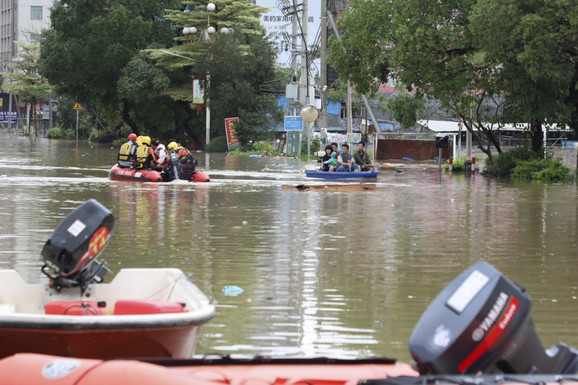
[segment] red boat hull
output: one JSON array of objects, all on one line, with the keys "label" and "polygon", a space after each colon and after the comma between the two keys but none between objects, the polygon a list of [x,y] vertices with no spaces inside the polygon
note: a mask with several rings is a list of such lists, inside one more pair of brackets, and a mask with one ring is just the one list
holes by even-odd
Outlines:
[{"label": "red boat hull", "polygon": [[203,171],[199,170],[194,173],[191,179],[191,181],[196,182],[210,182],[210,178],[209,174]]},{"label": "red boat hull", "polygon": [[[122,181],[154,182],[161,182],[163,181],[161,173],[153,170],[141,170],[125,168],[120,167],[117,163],[109,170],[109,177],[111,180]],[[190,180],[192,182],[209,182],[210,178],[209,174],[198,169],[193,175]]]},{"label": "red boat hull", "polygon": [[0,327],[0,357],[5,357],[22,352],[29,352],[71,357],[109,359],[125,357],[157,357],[188,358],[192,356],[199,332],[199,325],[184,325],[164,328],[134,328],[128,327],[120,329],[94,329],[66,330],[55,328],[32,328]]}]

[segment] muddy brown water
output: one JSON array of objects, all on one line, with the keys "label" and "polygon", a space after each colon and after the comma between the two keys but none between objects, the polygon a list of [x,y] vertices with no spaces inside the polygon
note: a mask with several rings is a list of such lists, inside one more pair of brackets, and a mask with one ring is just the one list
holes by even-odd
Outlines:
[{"label": "muddy brown water", "polygon": [[[304,177],[303,170],[317,166],[292,159],[238,157],[198,153],[199,167],[211,173],[212,181],[207,184],[149,184],[109,181],[107,172],[115,160],[116,149],[110,146],[41,139],[36,140],[0,133],[0,268],[16,268],[27,281],[41,281],[39,252],[52,230],[72,209],[92,197],[111,209],[120,223],[103,255],[113,272],[125,267],[176,267],[184,270],[204,291],[212,293],[218,304],[218,316],[203,328],[196,353],[363,357],[386,354],[411,363],[407,346],[410,335],[422,312],[441,289],[466,268],[481,260],[491,263],[511,279],[523,285],[533,300],[532,312],[539,335],[547,348],[560,341],[578,347],[578,298],[577,268],[578,198],[575,184],[546,184],[521,181],[496,181],[477,176],[438,174],[436,167],[425,165],[382,171],[376,180],[376,191],[342,192],[282,190],[283,184],[314,183]],[[243,291],[229,295],[232,286]]]}]

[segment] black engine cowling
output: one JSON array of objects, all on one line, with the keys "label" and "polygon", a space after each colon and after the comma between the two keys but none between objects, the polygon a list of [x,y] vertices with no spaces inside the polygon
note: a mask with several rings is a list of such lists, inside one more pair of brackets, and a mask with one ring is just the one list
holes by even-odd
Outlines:
[{"label": "black engine cowling", "polygon": [[578,352],[560,343],[546,352],[535,331],[532,318],[530,314],[531,302],[524,289],[510,281],[489,264],[481,262],[464,272],[446,287],[430,305],[420,319],[411,336],[409,343],[410,351],[422,374],[498,373],[575,373],[578,369]]},{"label": "black engine cowling", "polygon": [[[101,278],[106,271],[103,264],[95,264],[95,260],[105,248],[116,225],[116,221],[111,211],[110,211],[95,200],[91,199],[79,206],[59,224],[45,244],[41,252],[42,257],[45,264],[42,270],[51,278],[56,281],[56,286],[86,286],[89,280]],[[50,269],[55,276],[48,274],[46,268]]]}]

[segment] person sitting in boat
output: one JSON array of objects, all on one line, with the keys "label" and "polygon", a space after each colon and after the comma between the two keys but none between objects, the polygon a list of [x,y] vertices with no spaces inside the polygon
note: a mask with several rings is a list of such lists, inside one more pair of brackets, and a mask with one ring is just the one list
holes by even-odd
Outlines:
[{"label": "person sitting in boat", "polygon": [[332,149],[336,154],[336,156],[339,156],[341,153],[338,148],[338,144],[334,142],[332,143],[331,144]]},{"label": "person sitting in boat", "polygon": [[153,138],[151,141],[151,145],[150,147],[154,153],[160,143],[160,140],[157,138]]},{"label": "person sitting in boat", "polygon": [[143,136],[141,140],[141,144],[139,146],[136,151],[135,160],[137,169],[147,169],[145,170],[151,169],[152,165],[152,161],[154,160],[154,156],[151,150],[150,146],[151,142],[151,138],[148,136]]},{"label": "person sitting in boat", "polygon": [[373,171],[374,169],[373,164],[372,166],[371,160],[365,150],[365,143],[363,142],[359,142],[358,145],[358,150],[354,155],[354,159],[355,163],[359,166],[360,171]]},{"label": "person sitting in boat", "polygon": [[339,172],[352,172],[350,171],[358,172],[359,168],[357,164],[356,165],[354,161],[353,156],[349,151],[349,146],[346,142],[342,146],[342,152],[338,157],[338,161],[339,165],[336,171]]},{"label": "person sitting in boat", "polygon": [[130,168],[134,166],[135,159],[135,155],[137,148],[136,139],[137,141],[137,134],[131,133],[128,137],[128,141],[121,146],[117,157],[117,161],[119,166],[125,168]]},{"label": "person sitting in boat", "polygon": [[197,163],[192,154],[189,150],[182,146],[178,147],[177,155],[179,163],[179,179],[184,180],[190,180],[195,172],[195,166]]},{"label": "person sitting in boat", "polygon": [[163,181],[169,182],[179,178],[178,172],[179,166],[178,157],[177,153],[179,149],[178,145],[175,141],[171,141],[166,145],[167,153],[167,165],[164,169],[162,174],[163,176]]},{"label": "person sitting in boat", "polygon": [[321,159],[322,167],[321,165],[320,171],[329,171],[329,164],[324,163],[331,159],[331,155],[333,151],[332,147],[331,145],[327,145],[325,148],[325,153]]},{"label": "person sitting in boat", "polygon": [[330,157],[327,161],[324,162],[324,167],[328,165],[328,169],[322,171],[331,171],[329,172],[335,171],[339,164],[338,161],[336,154],[336,152],[331,152]]},{"label": "person sitting in boat", "polygon": [[168,164],[169,162],[168,153],[164,145],[159,143],[155,149],[154,150],[154,154],[156,158],[156,164],[155,168],[159,170],[163,170]]},{"label": "person sitting in boat", "polygon": [[163,169],[158,167],[158,154],[157,149],[161,141],[157,138],[153,138],[151,141],[151,145],[149,149],[149,153],[153,156],[153,158],[151,162],[151,167],[156,170],[160,170]]}]

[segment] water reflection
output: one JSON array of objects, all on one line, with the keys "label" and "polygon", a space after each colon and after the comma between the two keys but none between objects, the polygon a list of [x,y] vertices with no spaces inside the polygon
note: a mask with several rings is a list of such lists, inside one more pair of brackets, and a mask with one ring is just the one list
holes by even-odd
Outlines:
[{"label": "water reflection", "polygon": [[[533,312],[538,331],[546,347],[561,341],[578,347],[578,338],[575,334],[578,291],[572,267],[576,265],[578,209],[575,186],[496,181],[457,174],[439,176],[436,169],[417,165],[401,173],[385,171],[376,179],[377,191],[352,193],[282,190],[282,183],[313,183],[303,178],[304,163],[291,159],[247,158],[210,154],[197,154],[200,166],[211,173],[211,184],[144,184],[108,181],[107,172],[115,158],[115,148],[40,139],[36,141],[0,134],[5,145],[0,150],[0,160],[5,165],[0,175],[0,268],[16,268],[29,280],[39,280],[39,251],[54,227],[77,205],[93,197],[112,210],[118,220],[118,229],[104,255],[113,271],[126,267],[177,266],[214,295],[218,302],[218,316],[204,328],[196,353],[242,353],[346,356],[391,355],[410,362],[406,341],[419,317],[438,292],[464,269],[481,260],[489,261],[513,280],[523,283],[534,302]],[[236,297],[226,296],[222,290],[225,285],[237,285],[245,291]]]}]

